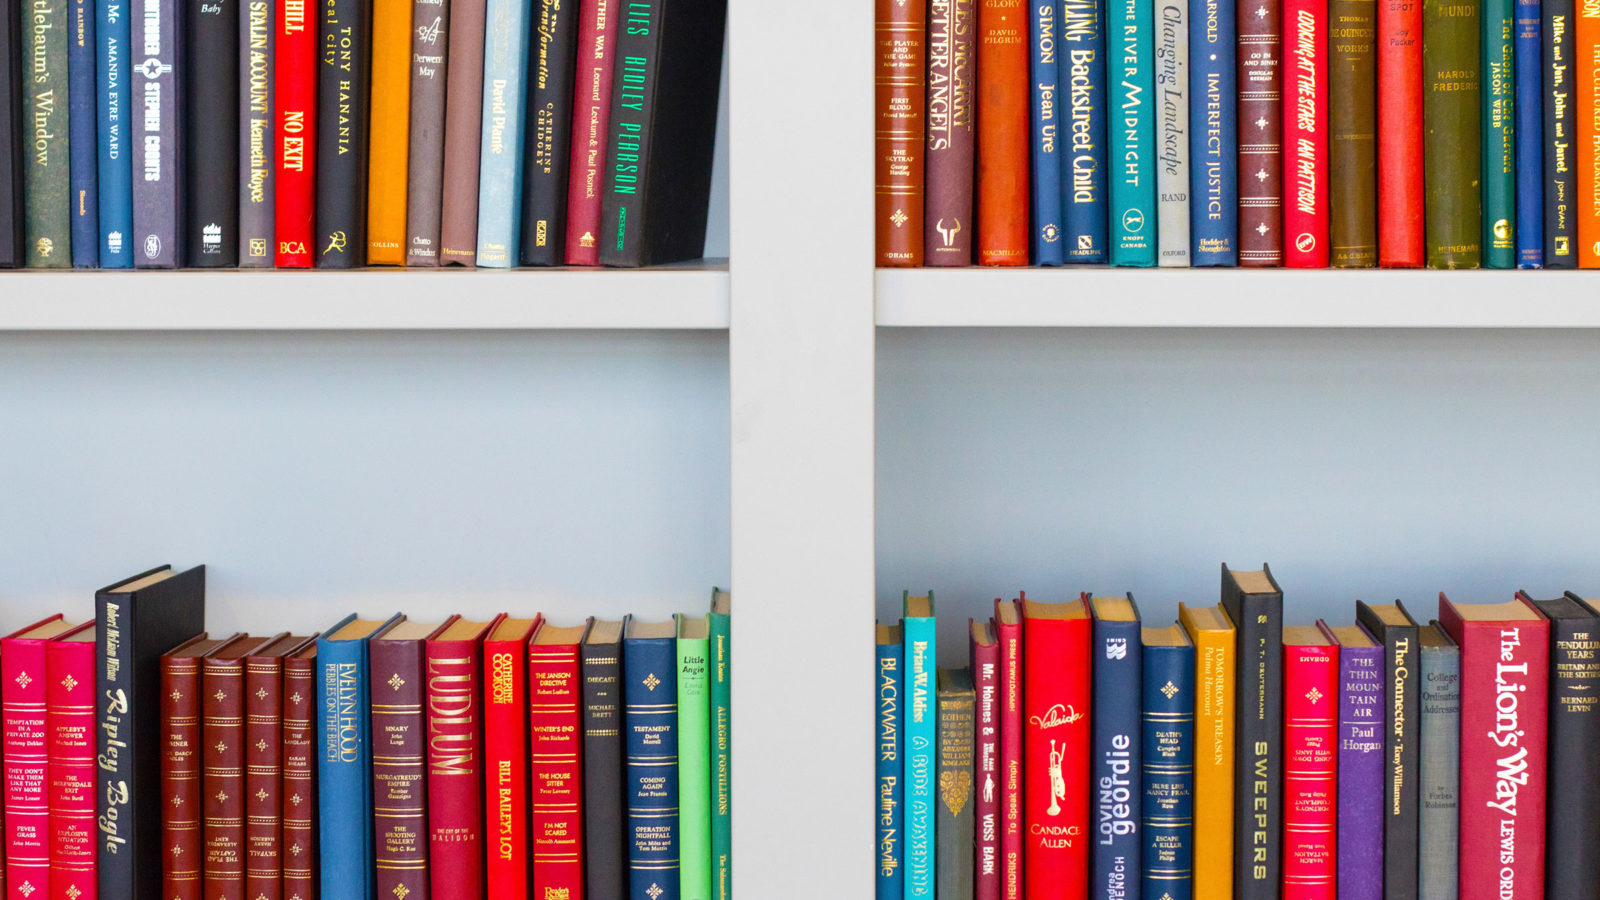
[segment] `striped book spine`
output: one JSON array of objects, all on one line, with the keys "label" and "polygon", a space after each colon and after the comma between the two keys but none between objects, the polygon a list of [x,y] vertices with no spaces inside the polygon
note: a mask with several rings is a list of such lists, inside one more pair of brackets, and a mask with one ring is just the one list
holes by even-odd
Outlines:
[{"label": "striped book spine", "polygon": [[243,700],[244,659],[208,657],[202,661],[201,684],[202,735],[203,845],[204,896],[209,900],[244,900],[244,773],[243,750],[244,737]]},{"label": "striped book spine", "polygon": [[4,725],[5,887],[8,900],[30,900],[32,896],[51,897],[47,839],[49,823],[47,805],[46,691],[47,679],[44,641],[29,639],[8,639],[0,643],[0,669],[5,679],[0,688],[0,706],[3,710]]},{"label": "striped book spine", "polygon": [[50,900],[94,900],[97,896],[96,857],[97,828],[96,765],[95,648],[92,629],[75,633],[71,640],[53,641],[46,645],[46,716],[49,762]]}]

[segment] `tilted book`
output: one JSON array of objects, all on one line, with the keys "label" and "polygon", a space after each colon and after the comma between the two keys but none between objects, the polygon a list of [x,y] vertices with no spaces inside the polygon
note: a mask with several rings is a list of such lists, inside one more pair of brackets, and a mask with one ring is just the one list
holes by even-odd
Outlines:
[{"label": "tilted book", "polygon": [[709,628],[706,618],[680,615],[676,616],[677,632],[677,663],[678,795],[680,889],[683,900],[711,900],[711,877],[710,821],[711,817],[710,738]]},{"label": "tilted book", "polygon": [[183,0],[156,0],[142,7],[138,44],[140,61],[130,77],[132,95],[138,97],[129,140],[133,152],[132,213],[134,266],[141,268],[174,268],[184,266],[185,206],[184,154],[182,144],[184,103],[178,87],[180,29],[177,24]]},{"label": "tilted book", "polygon": [[524,137],[520,262],[524,266],[554,266],[563,263],[572,135],[578,29],[576,5],[562,0],[535,0],[536,21],[527,114],[529,131]]},{"label": "tilted book", "polygon": [[316,643],[313,639],[301,649],[283,660],[283,698],[282,711],[283,771],[281,811],[282,873],[282,895],[289,900],[317,900],[317,845],[313,814],[316,807],[315,760],[318,749],[316,745]]},{"label": "tilted book", "polygon": [[98,841],[96,775],[95,629],[92,623],[45,645],[45,737],[48,760],[48,788],[50,900],[95,900],[97,895],[96,846]]},{"label": "tilted book", "polygon": [[1113,162],[1109,193],[1109,212],[1111,224],[1110,263],[1121,266],[1154,266],[1157,258],[1156,119],[1154,28],[1154,0],[1137,0],[1121,4],[1109,20],[1108,34],[1111,68],[1109,81],[1114,96],[1110,110],[1110,158]]},{"label": "tilted book", "polygon": [[1295,169],[1284,157],[1292,148],[1293,115],[1286,116],[1285,102],[1293,113],[1293,81],[1296,68],[1289,56],[1295,45],[1295,25],[1285,0],[1248,0],[1240,5],[1236,26],[1237,76],[1238,165],[1241,176],[1238,185],[1238,259],[1241,266],[1283,266],[1286,240],[1294,238],[1284,224],[1284,210],[1295,195],[1289,179]]},{"label": "tilted book", "polygon": [[1032,261],[1037,266],[1063,265],[1065,254],[1062,238],[1061,141],[1063,134],[1059,113],[1061,106],[1058,21],[1059,1],[1029,4],[1027,15],[1029,19],[1030,119],[1032,124],[1030,188]]},{"label": "tilted book", "polygon": [[1163,0],[1156,10],[1155,23],[1156,109],[1155,160],[1158,197],[1157,218],[1159,253],[1159,265],[1163,267],[1188,267],[1190,259],[1190,217],[1189,100],[1190,94],[1188,53],[1189,39],[1189,5],[1182,0]]},{"label": "tilted book", "polygon": [[732,845],[731,810],[731,764],[732,750],[731,709],[731,593],[714,587],[709,615],[712,782],[712,895],[715,900],[727,900],[731,897]]},{"label": "tilted book", "polygon": [[[1336,747],[1337,794],[1336,871],[1338,897],[1350,900],[1384,900],[1385,864],[1385,830],[1373,827],[1373,823],[1385,819],[1386,767],[1385,744],[1386,708],[1385,647],[1359,626],[1330,627],[1320,619],[1317,626],[1337,644],[1339,692]],[[1408,770],[1402,773],[1408,782],[1414,782],[1414,773]]]},{"label": "tilted book", "polygon": [[478,191],[477,266],[510,267],[517,265],[520,242],[523,143],[531,0],[488,0],[486,12],[488,38],[485,47],[481,150]]},{"label": "tilted book", "polygon": [[1024,830],[1022,795],[1022,760],[1024,729],[1022,694],[1023,677],[1021,600],[1006,601],[996,597],[992,623],[999,648],[999,682],[1000,818],[1001,900],[1021,900],[1023,893],[1022,872],[1023,868]]},{"label": "tilted book", "polygon": [[1425,225],[1427,265],[1431,268],[1477,268],[1482,262],[1482,128],[1480,102],[1480,38],[1481,4],[1434,0],[1423,0],[1424,142]]},{"label": "tilted book", "polygon": [[573,103],[564,262],[569,265],[599,265],[599,236],[601,220],[601,202],[611,129],[610,120],[616,34],[612,0],[581,0],[578,4],[578,37],[575,81],[578,86]]},{"label": "tilted book", "polygon": [[977,60],[976,28],[977,0],[930,0],[927,60],[927,140],[925,169],[924,262],[930,266],[971,266],[974,223],[972,216],[977,109],[976,84]]},{"label": "tilted book", "polygon": [[239,44],[240,0],[181,0],[183,42],[178,63],[185,69],[178,78],[186,126],[177,132],[183,142],[186,212],[182,234],[185,266],[209,268],[237,266],[239,246]]},{"label": "tilted book", "polygon": [[431,900],[478,900],[483,896],[485,847],[483,842],[482,697],[479,681],[482,668],[482,642],[504,616],[486,623],[457,619],[425,642],[426,673],[428,830],[428,862]]},{"label": "tilted book", "polygon": [[403,265],[406,261],[408,159],[410,147],[410,121],[413,32],[412,25],[412,0],[375,0],[371,5],[372,29],[371,66],[371,116],[368,163],[366,171],[368,195],[366,241],[363,257],[368,265]]},{"label": "tilted book", "polygon": [[903,639],[901,626],[877,624],[875,628],[876,693],[875,848],[875,897],[879,900],[904,900],[903,848],[903,689]]},{"label": "tilted book", "polygon": [[1376,152],[1380,163],[1377,171],[1379,264],[1384,267],[1421,267],[1425,261],[1424,202],[1424,154],[1423,3],[1376,3],[1376,27],[1377,83]]},{"label": "tilted book", "polygon": [[1193,782],[1195,745],[1196,661],[1194,645],[1181,625],[1142,629],[1142,660],[1141,761],[1142,768],[1140,884],[1143,897],[1171,896],[1172,900],[1189,900],[1193,893]]},{"label": "tilted book", "polygon": [[936,687],[937,635],[933,595],[913,596],[907,592],[903,598],[903,622],[906,712],[904,717],[905,763],[905,837],[906,900],[932,900],[935,888],[935,796],[937,729]]},{"label": "tilted book", "polygon": [[71,266],[71,212],[68,47],[68,0],[35,0],[22,17],[23,60],[22,69],[30,75],[22,88],[26,154],[23,159],[27,266],[34,268],[57,268]]},{"label": "tilted book", "polygon": [[1422,687],[1419,665],[1418,626],[1401,603],[1370,606],[1358,600],[1357,620],[1383,647],[1383,776],[1383,822],[1381,852],[1384,900],[1415,900],[1418,891],[1419,835],[1418,829],[1420,700]]},{"label": "tilted book", "polygon": [[405,265],[435,267],[439,265],[443,185],[443,165],[448,34],[450,23],[450,4],[442,0],[413,0],[411,18],[413,23],[410,48],[409,122],[405,218]]},{"label": "tilted book", "polygon": [[262,650],[286,635],[269,638],[251,637],[219,649],[201,659],[201,713],[203,824],[203,872],[206,897],[221,900],[244,900],[246,856],[245,844],[246,796],[244,747],[245,741],[245,657]]},{"label": "tilted book", "polygon": [[1027,894],[1080,900],[1088,896],[1090,865],[1090,678],[1091,621],[1087,603],[1079,599],[1057,603],[1023,600],[1024,760],[1028,762],[1023,778],[1023,809],[1026,838],[1023,881]]},{"label": "tilted book", "polygon": [[627,895],[625,812],[622,692],[622,638],[628,619],[617,621],[593,620],[579,652],[582,673],[583,729],[582,747],[585,894],[590,900],[620,900]]},{"label": "tilted book", "polygon": [[1483,267],[1497,269],[1514,268],[1516,264],[1515,206],[1516,176],[1514,41],[1514,0],[1483,0],[1480,6],[1482,78],[1479,88],[1481,102],[1483,152],[1482,191],[1483,211],[1482,226]]},{"label": "tilted book", "polygon": [[970,657],[975,693],[975,763],[973,779],[975,798],[975,839],[973,900],[999,900],[1001,892],[1000,835],[1001,792],[1000,785],[1000,653],[993,622],[969,621]]},{"label": "tilted book", "polygon": [[1514,0],[1514,65],[1515,223],[1516,262],[1517,268],[1540,268],[1544,267],[1543,196],[1545,181],[1542,126],[1543,120],[1544,67],[1541,58],[1543,43],[1541,39],[1541,0]]},{"label": "tilted book", "polygon": [[1283,752],[1284,756],[1282,894],[1283,900],[1332,900],[1337,896],[1336,845],[1339,687],[1338,647],[1314,626],[1292,626],[1283,630]]},{"label": "tilted book", "polygon": [[1283,706],[1282,593],[1265,564],[1259,572],[1234,571],[1222,565],[1221,603],[1236,630],[1235,773],[1235,889],[1239,900],[1277,900],[1280,883],[1282,820],[1282,761],[1281,754]]},{"label": "tilted book", "polygon": [[97,22],[95,0],[68,0],[66,8],[68,29],[67,68],[69,85],[70,217],[72,266],[79,268],[95,268],[99,266],[100,231],[99,227],[97,109],[99,105],[96,75],[98,48],[96,37]]},{"label": "tilted book", "polygon": [[1137,876],[1141,861],[1142,735],[1140,708],[1129,699],[1142,696],[1142,648],[1140,616],[1131,593],[1124,597],[1096,597],[1089,601],[1093,621],[1091,679],[1093,693],[1091,722],[1093,806],[1091,900],[1140,900],[1142,886]]},{"label": "tilted book", "polygon": [[0,269],[22,266],[25,257],[23,248],[24,226],[24,193],[22,185],[22,169],[26,165],[22,150],[23,126],[21,117],[20,58],[24,55],[19,35],[21,0],[3,0],[0,4]]},{"label": "tilted book", "polygon": [[277,168],[278,147],[274,98],[274,51],[276,0],[244,0],[239,17],[239,164],[239,222],[238,253],[239,265],[244,268],[272,268],[274,261],[274,192],[273,177]]},{"label": "tilted book", "polygon": [[450,4],[450,28],[448,37],[443,162],[443,194],[439,254],[439,265],[474,266],[476,261],[482,99],[484,60],[486,0],[454,0]]},{"label": "tilted book", "polygon": [[970,669],[938,668],[937,673],[939,730],[937,759],[938,793],[935,833],[937,845],[936,888],[939,900],[969,900],[973,899],[974,831],[973,808],[974,714],[975,697]]},{"label": "tilted book", "polygon": [[1028,100],[1029,94],[1028,39],[1018,24],[1026,13],[1023,0],[1002,0],[980,4],[977,15],[978,39],[983,61],[977,72],[977,93],[984,107],[977,126],[976,220],[976,254],[979,265],[1026,266],[1029,260],[1029,157]]},{"label": "tilted book", "polygon": [[1062,170],[1064,251],[1067,263],[1102,264],[1107,259],[1106,134],[1104,38],[1103,7],[1099,0],[1063,0],[1059,36],[1063,121],[1060,156]]},{"label": "tilted book", "polygon": [[1573,74],[1575,55],[1574,31],[1576,8],[1575,0],[1540,0],[1542,46],[1541,89],[1543,165],[1544,182],[1536,194],[1543,202],[1544,265],[1548,268],[1575,268],[1577,264],[1576,227],[1577,214],[1576,139],[1576,87]]},{"label": "tilted book", "polygon": [[313,258],[316,181],[318,46],[318,6],[301,0],[278,0],[274,17],[273,100],[276,119],[275,138],[274,210],[275,264],[282,269],[311,267]]},{"label": "tilted book", "polygon": [[160,788],[162,897],[168,900],[200,900],[203,895],[203,753],[202,710],[203,697],[201,669],[203,657],[248,639],[237,633],[223,639],[212,639],[203,634],[172,649],[160,658]]},{"label": "tilted book", "polygon": [[626,777],[624,785],[627,814],[629,900],[680,900],[679,832],[677,816],[672,814],[679,805],[676,654],[674,622],[648,623],[630,619],[623,639],[624,707],[623,723],[626,748]]},{"label": "tilted book", "polygon": [[1419,734],[1419,844],[1418,895],[1421,900],[1458,900],[1457,842],[1459,806],[1460,650],[1436,621],[1419,628],[1420,725]]},{"label": "tilted book", "polygon": [[369,118],[370,4],[362,0],[329,0],[318,4],[321,49],[317,63],[315,222],[313,257],[318,268],[353,268],[365,261]]},{"label": "tilted book", "polygon": [[505,618],[485,636],[483,652],[484,708],[484,787],[487,804],[486,886],[491,897],[520,897],[529,895],[530,831],[529,752],[528,643],[543,621],[541,616],[530,619]]},{"label": "tilted book", "polygon": [[290,896],[283,890],[284,859],[283,822],[285,736],[282,719],[286,700],[284,660],[314,645],[314,637],[287,635],[250,653],[245,659],[244,698],[245,829],[244,834],[245,870],[244,897],[250,900],[278,900]]},{"label": "tilted book", "polygon": [[1293,29],[1284,54],[1285,72],[1283,82],[1284,183],[1283,228],[1286,237],[1283,252],[1283,265],[1295,268],[1325,268],[1329,262],[1328,119],[1327,49],[1329,0],[1283,0],[1285,30]]},{"label": "tilted book", "polygon": [[424,657],[426,641],[450,625],[458,617],[452,616],[443,623],[402,621],[369,641],[368,687],[372,730],[372,773],[375,879],[377,896],[429,900],[427,813],[427,725],[424,704],[427,676]]},{"label": "tilted book", "polygon": [[1376,34],[1377,0],[1328,0],[1327,61],[1328,160],[1329,260],[1333,267],[1372,267],[1378,265],[1378,218]]},{"label": "tilted book", "polygon": [[[538,628],[527,651],[529,730],[533,746],[530,780],[532,795],[532,882],[542,897],[552,890],[558,895],[583,896],[582,755],[582,716],[581,667],[579,651],[588,626],[556,627],[546,621]],[[684,803],[680,802],[680,814],[686,811]]]},{"label": "tilted book", "polygon": [[1193,823],[1193,900],[1233,900],[1234,802],[1236,659],[1236,632],[1223,606],[1192,608],[1179,603],[1180,621],[1195,648],[1195,689]]},{"label": "tilted book", "polygon": [[1551,600],[1531,601],[1550,622],[1550,704],[1547,771],[1552,788],[1548,798],[1547,821],[1556,825],[1547,829],[1545,891],[1551,900],[1593,900],[1600,895],[1600,883],[1593,876],[1600,863],[1600,784],[1587,775],[1600,748],[1600,708],[1595,704],[1600,687],[1600,668],[1595,665],[1595,651],[1600,648],[1600,620],[1591,604],[1571,592]]},{"label": "tilted book", "polygon": [[1191,261],[1193,266],[1233,266],[1238,264],[1237,231],[1237,137],[1234,101],[1236,92],[1235,45],[1231,25],[1235,20],[1235,0],[1209,0],[1194,6],[1190,27],[1190,169]]}]

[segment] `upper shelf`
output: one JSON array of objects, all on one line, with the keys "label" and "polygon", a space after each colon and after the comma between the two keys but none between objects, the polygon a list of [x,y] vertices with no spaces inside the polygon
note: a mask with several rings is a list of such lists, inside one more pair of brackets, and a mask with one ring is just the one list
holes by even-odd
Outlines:
[{"label": "upper shelf", "polygon": [[1600,283],[1588,273],[1568,271],[1304,270],[1272,269],[1122,269],[1086,268],[881,269],[876,272],[876,322],[883,326],[960,327],[1180,327],[1397,328],[1489,328],[1600,327]]},{"label": "upper shelf", "polygon": [[690,264],[637,270],[595,269],[501,270],[380,269],[358,270],[11,271],[0,274],[0,331],[58,330],[340,330],[727,329],[731,296],[725,259]]}]

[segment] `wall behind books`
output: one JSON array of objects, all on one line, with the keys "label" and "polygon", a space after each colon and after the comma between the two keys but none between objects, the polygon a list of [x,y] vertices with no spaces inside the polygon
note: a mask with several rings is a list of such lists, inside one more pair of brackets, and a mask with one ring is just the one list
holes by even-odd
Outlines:
[{"label": "wall behind books", "polygon": [[1286,592],[1286,622],[1353,622],[1353,600],[1403,600],[1415,615],[1435,616],[1439,590],[1465,601],[1507,601],[1519,587],[1543,598],[1568,589],[1600,597],[1600,529],[1594,526],[1600,482],[1600,357],[1588,332],[1063,330],[1018,332],[884,329],[878,335],[877,616],[894,621],[903,589],[934,590],[941,617],[941,663],[964,665],[966,617],[988,616],[995,596],[1051,599],[1133,590],[1147,621],[1172,622],[1178,603],[1217,603],[1220,562],[1247,569],[1269,562]]},{"label": "wall behind books", "polygon": [[316,630],[353,609],[373,616],[400,610],[435,620],[450,612],[487,616],[502,609],[549,612],[565,625],[585,614],[660,616],[704,609],[712,584],[726,585],[729,571],[729,428],[726,337],[720,333],[576,333],[416,334],[0,335],[0,628],[8,631],[50,611],[91,617],[93,589],[153,564],[208,564],[212,628]]}]

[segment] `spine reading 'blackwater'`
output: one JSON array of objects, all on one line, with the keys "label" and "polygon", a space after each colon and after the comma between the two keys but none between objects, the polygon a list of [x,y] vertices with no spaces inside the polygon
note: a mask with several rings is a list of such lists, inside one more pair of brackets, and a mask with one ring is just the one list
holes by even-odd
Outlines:
[{"label": "spine reading 'blackwater'", "polygon": [[1236,94],[1235,46],[1230,23],[1235,22],[1235,0],[1197,0],[1190,24],[1190,96],[1192,108],[1190,139],[1191,159],[1191,261],[1194,266],[1237,266],[1237,137],[1234,101]]},{"label": "spine reading 'blackwater'", "polygon": [[522,213],[520,263],[529,266],[559,266],[563,261],[568,194],[568,176],[571,166],[572,111],[575,85],[577,38],[577,8],[570,0],[535,0],[534,65],[529,65],[528,132],[524,138]]}]

